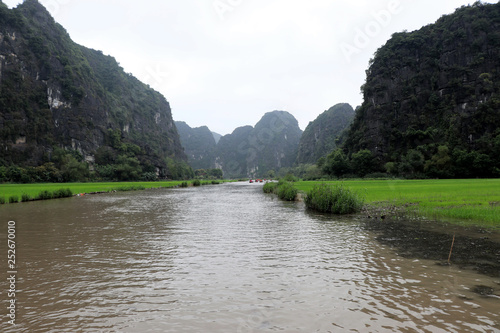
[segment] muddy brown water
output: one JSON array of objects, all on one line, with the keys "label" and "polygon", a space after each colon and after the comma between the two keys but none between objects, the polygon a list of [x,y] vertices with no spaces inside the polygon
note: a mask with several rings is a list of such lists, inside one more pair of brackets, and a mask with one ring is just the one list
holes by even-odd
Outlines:
[{"label": "muddy brown water", "polygon": [[[447,227],[427,231],[429,223],[397,221],[377,221],[360,218],[340,218],[307,212],[301,203],[285,203],[262,193],[261,185],[237,183],[197,188],[156,190],[101,195],[1,206],[0,243],[1,304],[1,332],[332,332],[500,332],[500,279],[498,265],[496,234],[479,234]],[[7,323],[7,223],[10,219],[16,221],[16,327]],[[457,234],[455,242],[456,256],[446,266],[453,231]],[[471,258],[463,261],[464,253],[471,253]],[[487,253],[473,258],[474,251]]]}]

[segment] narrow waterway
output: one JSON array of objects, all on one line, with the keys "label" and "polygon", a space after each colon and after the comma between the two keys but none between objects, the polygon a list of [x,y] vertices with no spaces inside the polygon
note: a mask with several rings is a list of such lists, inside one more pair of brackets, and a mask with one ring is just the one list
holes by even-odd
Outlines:
[{"label": "narrow waterway", "polygon": [[[393,245],[380,241],[380,232],[367,227],[364,219],[331,217],[307,212],[301,203],[287,203],[262,193],[261,185],[237,183],[197,188],[154,190],[79,197],[51,201],[4,205],[0,209],[0,254],[5,259],[0,260],[2,316],[0,332],[328,332],[500,332],[500,298],[494,295],[500,288],[500,278],[453,265],[437,265],[436,260],[400,255]],[[7,237],[9,220],[16,221],[16,327],[8,324]],[[495,289],[493,294],[481,295],[475,292],[478,285]]]}]

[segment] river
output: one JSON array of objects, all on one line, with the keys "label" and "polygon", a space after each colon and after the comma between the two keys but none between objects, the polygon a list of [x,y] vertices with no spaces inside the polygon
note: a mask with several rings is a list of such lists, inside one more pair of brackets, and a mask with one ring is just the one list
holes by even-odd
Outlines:
[{"label": "river", "polygon": [[[380,241],[380,234],[366,227],[364,218],[340,218],[307,212],[301,202],[284,202],[262,192],[261,184],[234,183],[213,186],[114,193],[48,201],[5,205],[1,208],[0,252],[5,259],[0,260],[2,315],[1,332],[331,332],[500,332],[500,298],[494,295],[485,296],[474,292],[475,285],[500,289],[500,278],[451,265],[438,265],[435,260],[403,256],[391,245]],[[16,268],[15,327],[8,323],[7,241],[9,220],[15,221]]]}]

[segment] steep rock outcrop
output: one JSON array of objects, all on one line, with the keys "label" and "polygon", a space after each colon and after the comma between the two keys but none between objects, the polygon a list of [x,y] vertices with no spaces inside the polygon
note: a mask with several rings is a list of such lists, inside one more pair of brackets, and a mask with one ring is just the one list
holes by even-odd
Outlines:
[{"label": "steep rock outcrop", "polygon": [[186,161],[176,128],[173,121],[169,104],[163,96],[123,71],[114,58],[74,43],[64,29],[57,23],[37,0],[27,0],[14,9],[9,9],[0,2],[0,164],[9,165],[36,166],[51,160],[51,153],[56,147],[79,152],[85,161],[93,164],[98,148],[112,145],[112,136],[119,132],[121,146],[112,147],[118,152],[135,156],[141,164],[155,170],[161,176],[170,176],[169,164]]},{"label": "steep rock outcrop", "polygon": [[435,175],[461,176],[492,176],[499,167],[500,117],[500,4],[482,4],[478,2],[472,6],[458,8],[454,14],[441,17],[435,24],[424,27],[418,31],[397,33],[382,47],[377,51],[367,71],[366,83],[363,87],[364,103],[357,113],[346,142],[345,148],[349,155],[367,148],[374,154],[377,168],[381,170],[386,162],[414,167],[421,172],[436,168]]},{"label": "steep rock outcrop", "polygon": [[337,146],[337,139],[341,133],[349,127],[354,117],[354,109],[348,103],[342,103],[334,106],[320,115],[313,121],[309,123],[300,140],[297,159],[297,163],[316,163],[318,159],[333,151]]},{"label": "steep rock outcrop", "polygon": [[224,171],[224,175],[231,178],[244,177],[265,177],[270,170],[277,170],[283,167],[291,167],[295,161],[299,142],[302,134],[297,121],[290,113],[283,111],[273,111],[265,114],[255,127],[247,126],[236,129],[232,134],[222,137],[217,145],[216,152],[217,150],[216,166]]},{"label": "steep rock outcrop", "polygon": [[196,128],[192,128],[184,122],[180,121],[176,121],[175,123],[180,137],[181,143],[188,158],[188,162],[193,169],[210,169],[215,168],[215,154],[216,142],[213,134],[208,127],[204,126]]}]

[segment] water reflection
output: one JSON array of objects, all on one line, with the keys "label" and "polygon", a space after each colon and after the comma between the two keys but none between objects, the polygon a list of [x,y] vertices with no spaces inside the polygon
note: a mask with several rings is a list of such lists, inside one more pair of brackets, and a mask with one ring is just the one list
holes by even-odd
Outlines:
[{"label": "water reflection", "polygon": [[[500,332],[500,301],[493,297],[481,297],[470,290],[477,285],[496,285],[496,279],[454,266],[437,266],[436,261],[398,256],[392,245],[377,241],[379,234],[366,228],[363,221],[345,218],[337,219],[305,211],[301,203],[285,203],[263,194],[259,185],[228,184],[209,187],[113,194],[0,207],[2,215],[17,221],[19,250],[19,307],[17,332],[264,332],[273,331],[296,332],[389,332],[396,331],[419,332]],[[1,330],[9,332],[8,325],[2,321]],[[6,227],[0,234],[5,244]],[[7,271],[3,260],[0,271]]]}]

